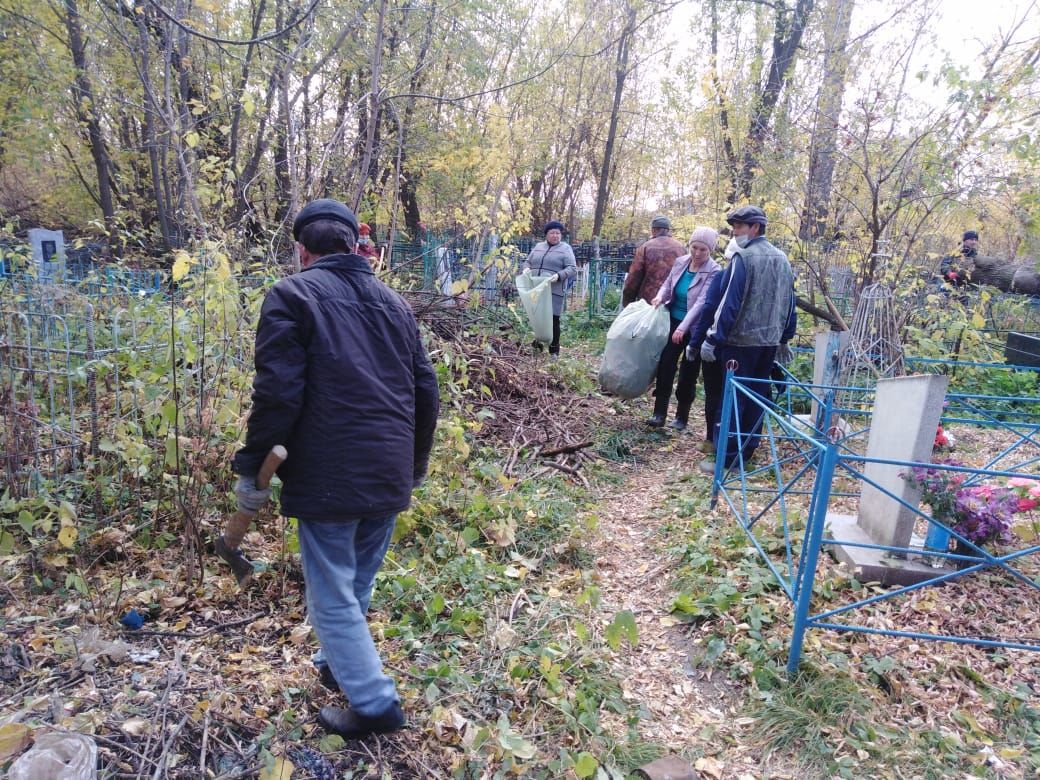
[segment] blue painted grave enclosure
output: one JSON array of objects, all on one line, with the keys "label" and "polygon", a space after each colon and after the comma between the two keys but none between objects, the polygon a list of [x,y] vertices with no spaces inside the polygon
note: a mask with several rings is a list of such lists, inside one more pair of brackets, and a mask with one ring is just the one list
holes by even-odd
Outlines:
[{"label": "blue painted grave enclosure", "polygon": [[[987,395],[955,391],[948,392],[941,425],[973,440],[973,463],[960,466],[871,459],[864,454],[873,411],[874,389],[807,385],[785,371],[784,380],[773,382],[774,402],[750,392],[736,370],[727,372],[718,449],[723,452],[725,441],[736,439],[739,453],[755,431],[743,431],[731,417],[739,396],[758,407],[762,415],[757,451],[751,460],[740,455],[728,470],[718,458],[712,485],[713,507],[720,499],[730,511],[794,608],[787,671],[797,671],[808,631],[821,629],[1035,651],[1040,650],[1038,638],[1018,636],[1010,621],[999,634],[930,630],[873,622],[871,607],[956,581],[970,588],[1004,588],[1029,609],[1040,607],[1040,545],[1035,527],[1040,523],[1040,509],[1023,518],[1011,544],[978,546],[933,516],[928,505],[913,506],[869,478],[864,470],[870,462],[898,466],[902,472],[927,465],[959,476],[962,485],[1003,484],[1011,477],[1040,480],[1040,397]],[[858,588],[844,601],[821,597],[817,591],[823,577],[834,575],[824,556],[839,545],[876,548],[897,563],[904,560],[927,561],[937,569],[922,581],[899,587]],[[856,505],[862,487],[869,483],[915,515],[920,543],[905,547],[865,544],[831,535],[827,516],[833,504]],[[916,371],[1037,371],[1028,367],[908,360]],[[815,421],[795,412],[815,400],[818,410]],[[953,552],[947,548],[944,537],[959,543]]]}]

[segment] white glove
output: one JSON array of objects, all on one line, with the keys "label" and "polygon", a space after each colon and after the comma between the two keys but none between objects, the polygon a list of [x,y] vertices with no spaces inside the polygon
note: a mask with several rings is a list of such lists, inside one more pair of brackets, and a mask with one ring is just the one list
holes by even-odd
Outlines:
[{"label": "white glove", "polygon": [[700,353],[702,361],[711,363],[716,361],[715,350],[715,346],[706,340],[701,345]]},{"label": "white glove", "polygon": [[266,504],[270,496],[271,491],[269,487],[262,489],[256,487],[255,476],[248,476],[240,475],[234,485],[234,490],[237,500],[237,505],[239,510],[246,513],[256,513]]},{"label": "white glove", "polygon": [[525,267],[521,273],[525,276],[531,276],[532,272],[530,268],[529,267]]},{"label": "white glove", "polygon": [[775,359],[780,365],[787,366],[793,361],[794,357],[792,350],[786,342],[779,345],[779,346]]},{"label": "white glove", "polygon": [[558,274],[553,274],[549,279],[550,283],[554,283],[558,282],[560,278]]}]

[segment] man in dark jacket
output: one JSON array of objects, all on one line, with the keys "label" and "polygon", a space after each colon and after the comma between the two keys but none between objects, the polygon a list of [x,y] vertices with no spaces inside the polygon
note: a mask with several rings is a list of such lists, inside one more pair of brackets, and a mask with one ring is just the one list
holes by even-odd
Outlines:
[{"label": "man in dark jacket", "polygon": [[652,238],[638,246],[622,290],[622,306],[626,306],[640,298],[650,303],[671,271],[676,259],[687,252],[685,246],[680,242],[671,236],[671,225],[669,219],[662,215],[654,218],[651,223]]},{"label": "man in dark jacket", "polygon": [[234,469],[240,475],[235,488],[242,509],[258,507],[267,496],[255,486],[256,471],[273,445],[284,444],[289,456],[280,469],[282,513],[297,518],[309,617],[324,655],[323,680],[336,683],[349,699],[350,708],[322,707],[318,722],[347,739],[396,730],[405,724],[395,684],[384,672],[365,618],[375,577],[389,545],[397,514],[409,507],[412,489],[424,479],[438,413],[438,384],[408,303],[376,278],[367,260],[355,253],[359,227],[355,215],[342,203],[324,198],[305,205],[292,225],[304,270],[275,284],[264,300],[256,337],[255,376],[245,447],[235,456]]},{"label": "man in dark jacket", "polygon": [[971,271],[974,265],[974,259],[977,255],[978,233],[973,230],[963,232],[961,253],[961,257],[949,256],[944,257],[940,264],[940,274],[943,280],[954,287],[963,287],[970,283]]},{"label": "man in dark jacket", "polygon": [[[736,363],[736,375],[745,379],[744,386],[766,402],[771,398],[770,373],[779,347],[793,337],[796,326],[796,316],[793,273],[786,255],[764,238],[767,222],[766,214],[757,206],[743,206],[726,217],[733,231],[736,250],[730,263],[720,276],[721,295],[714,318],[701,346],[701,358],[704,363],[718,362],[724,369],[731,360]],[[741,451],[744,459],[749,459],[757,446],[762,419],[761,407],[742,393],[737,393],[727,442],[716,441],[716,448],[727,469],[733,465]],[[706,459],[699,465],[703,472],[714,473],[715,463]],[[735,434],[738,424],[742,440],[739,447]]]}]

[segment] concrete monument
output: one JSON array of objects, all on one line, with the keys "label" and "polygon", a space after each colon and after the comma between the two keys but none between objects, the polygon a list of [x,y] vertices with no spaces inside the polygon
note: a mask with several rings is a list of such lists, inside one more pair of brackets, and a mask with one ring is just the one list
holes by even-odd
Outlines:
[{"label": "concrete monument", "polygon": [[[913,547],[912,536],[917,515],[898,501],[897,497],[911,506],[917,506],[921,493],[900,475],[908,470],[907,462],[929,463],[949,381],[946,375],[915,375],[878,380],[866,454],[869,459],[894,461],[898,463],[864,463],[863,473],[872,483],[863,481],[857,517],[828,513],[827,522],[830,536],[839,541],[907,549]],[[907,584],[936,576],[936,570],[915,557],[909,557],[904,553],[837,544],[834,548],[837,559],[850,565],[858,579],[893,584]]]}]

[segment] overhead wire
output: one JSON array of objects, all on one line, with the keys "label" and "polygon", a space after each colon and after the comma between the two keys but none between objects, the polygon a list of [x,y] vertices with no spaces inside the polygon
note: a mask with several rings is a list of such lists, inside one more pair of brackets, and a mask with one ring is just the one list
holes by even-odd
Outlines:
[{"label": "overhead wire", "polygon": [[192,36],[218,44],[246,46],[265,42],[283,36],[303,23],[313,12],[321,0],[313,0],[301,15],[278,30],[250,39],[229,39],[210,35],[188,25],[169,12],[158,0],[147,0],[163,17]]}]

